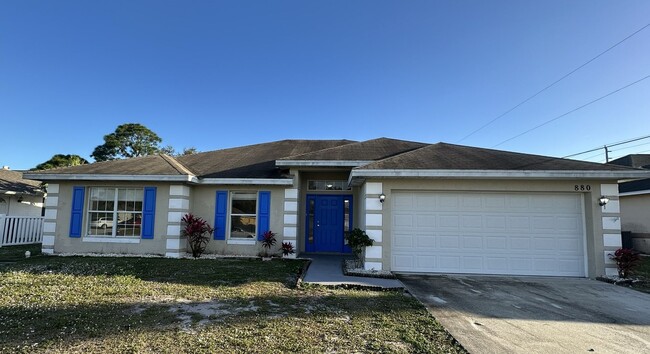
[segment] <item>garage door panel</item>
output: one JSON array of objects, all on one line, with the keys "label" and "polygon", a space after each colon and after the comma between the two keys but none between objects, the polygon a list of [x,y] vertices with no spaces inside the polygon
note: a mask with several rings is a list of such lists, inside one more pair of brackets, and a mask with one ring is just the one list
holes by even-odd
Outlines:
[{"label": "garage door panel", "polygon": [[483,237],[479,236],[462,236],[462,240],[463,240],[462,244],[464,249],[482,249],[484,248],[483,241]]},{"label": "garage door panel", "polygon": [[[396,271],[496,274],[541,275],[584,276],[584,234],[580,195],[545,194],[434,192],[405,193],[393,192],[393,216],[392,268]],[[415,200],[415,203],[406,203],[407,200]]]}]

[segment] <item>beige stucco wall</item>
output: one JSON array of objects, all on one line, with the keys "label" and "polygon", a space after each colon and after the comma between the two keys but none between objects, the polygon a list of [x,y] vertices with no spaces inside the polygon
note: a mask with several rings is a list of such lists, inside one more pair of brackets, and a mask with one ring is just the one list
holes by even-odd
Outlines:
[{"label": "beige stucco wall", "polygon": [[[47,232],[48,224],[55,228],[53,233],[44,232],[44,237],[53,235],[54,239],[53,249],[55,254],[66,253],[109,253],[132,254],[149,254],[164,255],[166,247],[167,217],[169,193],[169,184],[144,182],[140,183],[131,183],[117,182],[113,183],[101,182],[57,182],[58,188],[52,193],[48,193],[49,204],[46,199],[45,228]],[[83,214],[83,222],[82,237],[76,238],[69,237],[72,195],[74,186],[91,187],[95,186],[110,187],[157,187],[154,239],[139,239],[137,243],[91,242],[91,238],[85,237],[88,219],[87,214]],[[86,188],[84,206],[86,212],[89,194]],[[51,219],[51,210],[56,210],[56,217]],[[56,198],[55,207],[51,201]],[[47,242],[44,238],[44,251]]]},{"label": "beige stucco wall", "polygon": [[[273,250],[276,251],[280,249],[280,241],[283,236],[283,220],[284,186],[245,186],[225,185],[223,186],[195,186],[192,188],[191,209],[193,214],[207,220],[210,225],[214,227],[215,223],[215,213],[216,191],[249,191],[253,192],[264,191],[271,191],[270,224],[270,228],[276,235],[278,242]],[[207,246],[206,253],[255,256],[259,255],[263,248],[260,242],[256,241],[251,244],[234,244],[228,241],[226,235],[226,240],[214,240],[213,236]]]},{"label": "beige stucco wall", "polygon": [[[382,211],[383,236],[381,254],[381,258],[366,260],[372,262],[381,262],[383,269],[389,270],[391,262],[390,252],[392,239],[391,194],[397,191],[415,191],[422,190],[445,191],[482,191],[505,192],[528,192],[581,193],[584,197],[585,225],[587,261],[587,275],[592,278],[606,273],[605,267],[610,268],[609,273],[611,273],[612,264],[606,264],[606,252],[612,252],[618,247],[612,246],[605,247],[603,239],[603,213],[597,199],[601,196],[601,183],[615,184],[615,181],[575,180],[562,181],[532,180],[440,180],[412,179],[408,180],[392,179],[372,179],[365,182],[375,182],[382,183],[383,192],[387,197]],[[575,191],[575,184],[580,185],[590,185],[591,191]],[[605,233],[620,234],[620,230],[605,230]],[[613,211],[609,214],[613,218],[618,218],[618,211]],[[617,196],[611,195],[611,199],[616,202]]]},{"label": "beige stucco wall", "polygon": [[640,194],[642,195],[621,196],[620,199],[621,207],[622,229],[624,231],[630,231],[634,233],[650,233],[650,194]]}]

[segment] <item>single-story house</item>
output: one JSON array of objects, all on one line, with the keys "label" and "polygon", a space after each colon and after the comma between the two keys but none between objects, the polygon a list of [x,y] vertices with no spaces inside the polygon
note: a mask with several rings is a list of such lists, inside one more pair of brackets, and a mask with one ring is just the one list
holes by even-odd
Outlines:
[{"label": "single-story house", "polygon": [[[631,233],[632,247],[638,251],[650,254],[650,178],[619,183],[619,194],[622,224],[622,231]],[[631,154],[609,162],[616,165],[647,169],[650,170],[650,154]]]},{"label": "single-story house", "polygon": [[17,216],[38,217],[42,216],[43,208],[44,192],[41,187],[41,182],[23,178],[23,172],[11,170],[8,166],[3,166],[0,170],[0,215],[11,216]]},{"label": "single-story house", "polygon": [[365,268],[401,272],[464,273],[593,277],[617,272],[608,255],[621,246],[618,180],[650,177],[650,172],[626,167],[441,143],[433,144],[381,138],[361,142],[345,140],[285,140],[174,157],[157,155],[27,173],[27,177],[48,182],[43,253],[91,253],[158,254],[176,258],[187,251],[186,241],[181,236],[181,216],[192,213],[205,219],[216,228],[207,253],[257,256],[261,250],[259,239],[266,230],[276,231],[279,241],[292,243],[300,253],[349,253],[343,236],[354,227],[364,229],[376,243],[365,251]]}]

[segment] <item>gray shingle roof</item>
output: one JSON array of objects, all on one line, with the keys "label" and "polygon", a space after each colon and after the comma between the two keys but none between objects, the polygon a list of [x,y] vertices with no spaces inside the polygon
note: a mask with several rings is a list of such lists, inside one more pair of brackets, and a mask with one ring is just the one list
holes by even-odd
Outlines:
[{"label": "gray shingle roof", "polygon": [[543,156],[488,149],[442,143],[437,143],[359,167],[356,169],[386,169],[439,170],[561,170],[610,171],[629,170],[629,168],[617,166]]},{"label": "gray shingle roof", "polygon": [[23,172],[10,170],[0,169],[0,193],[13,192],[20,194],[33,194],[40,195],[44,193],[40,189],[40,181],[25,179],[23,177]]},{"label": "gray shingle roof", "polygon": [[333,160],[373,161],[383,159],[429,145],[424,143],[384,138],[379,138],[366,141],[353,143],[321,150],[309,153],[282,158],[279,160],[314,160],[318,161]]},{"label": "gray shingle roof", "polygon": [[613,164],[622,166],[626,166],[640,168],[650,169],[650,154],[630,154],[614,160],[610,161],[609,164]]},{"label": "gray shingle roof", "polygon": [[281,173],[275,165],[275,161],[284,157],[303,154],[348,144],[355,142],[348,140],[284,140],[207,152],[177,157],[178,161],[197,175],[203,178],[279,178]]},{"label": "gray shingle roof", "polygon": [[165,155],[151,155],[149,156],[137,157],[128,159],[114,160],[61,168],[38,171],[31,171],[28,173],[47,174],[88,174],[129,175],[184,175],[188,173],[170,157]]}]

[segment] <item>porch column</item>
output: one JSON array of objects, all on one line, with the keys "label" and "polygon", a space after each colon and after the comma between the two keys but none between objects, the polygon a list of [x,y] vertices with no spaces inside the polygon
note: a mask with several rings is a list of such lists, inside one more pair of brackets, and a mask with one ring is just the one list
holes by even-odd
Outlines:
[{"label": "porch column", "polygon": [[298,188],[286,188],[284,193],[283,214],[283,234],[280,242],[287,242],[292,244],[296,253],[288,256],[289,258],[295,258],[298,251],[296,242],[298,217]]},{"label": "porch column", "polygon": [[172,258],[179,258],[185,254],[187,250],[187,242],[186,238],[181,236],[181,220],[184,215],[190,212],[190,187],[183,185],[170,185],[167,221],[166,244],[166,251],[165,256]]},{"label": "porch column", "polygon": [[380,202],[379,197],[383,191],[383,184],[379,182],[367,182],[365,185],[365,193],[363,193],[364,198],[363,202],[365,207],[365,222],[366,232],[370,238],[374,240],[374,246],[366,247],[365,252],[365,257],[364,268],[367,270],[383,270],[383,203]]},{"label": "porch column", "polygon": [[601,184],[601,195],[606,196],[610,199],[608,203],[600,207],[601,211],[603,234],[605,273],[607,275],[618,275],[616,263],[608,256],[614,253],[617,249],[622,247],[621,229],[619,193],[617,184]]},{"label": "porch column", "polygon": [[47,195],[45,201],[45,211],[43,227],[42,254],[53,254],[54,252],[55,239],[58,213],[59,189],[59,184],[48,184],[47,189]]}]

